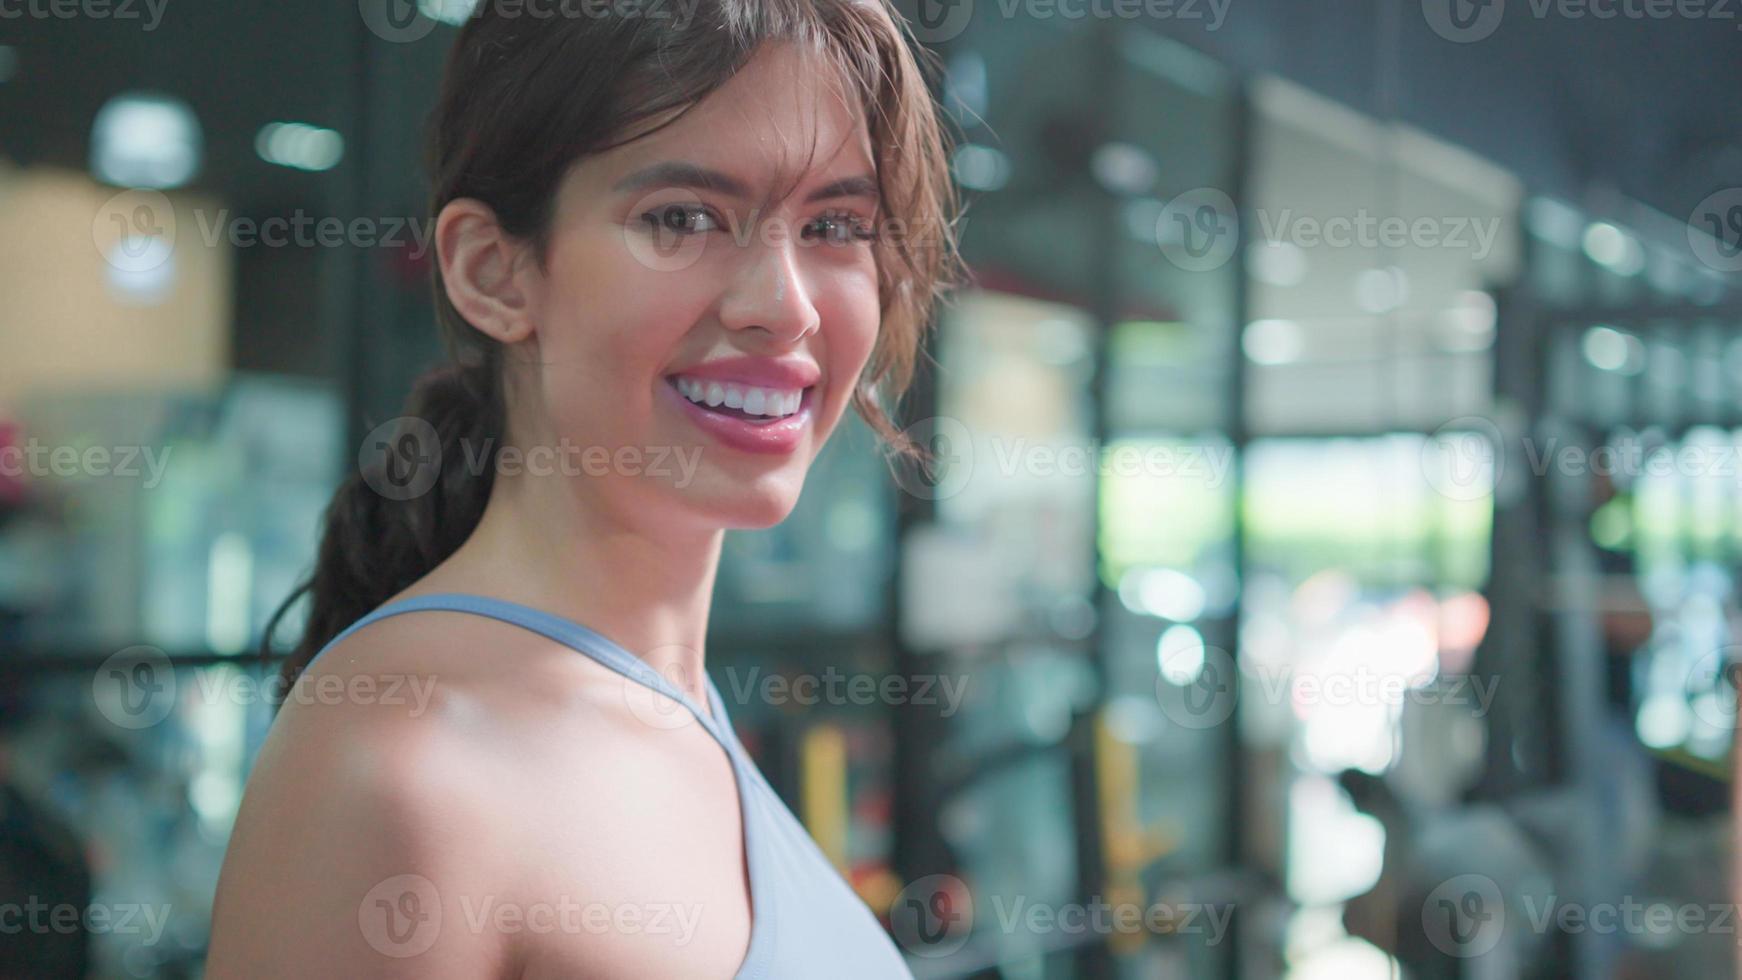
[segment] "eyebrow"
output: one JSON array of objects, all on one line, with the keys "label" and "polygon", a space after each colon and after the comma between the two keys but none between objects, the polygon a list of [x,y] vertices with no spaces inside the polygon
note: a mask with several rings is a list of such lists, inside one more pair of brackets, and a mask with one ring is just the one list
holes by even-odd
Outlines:
[{"label": "eyebrow", "polygon": [[[612,188],[618,192],[646,190],[657,187],[683,187],[715,191],[742,199],[752,196],[744,183],[722,172],[684,161],[664,161],[635,171],[616,182]],[[858,175],[834,181],[811,192],[805,199],[806,203],[838,198],[859,197],[878,202],[881,196],[876,179],[869,175]]]}]

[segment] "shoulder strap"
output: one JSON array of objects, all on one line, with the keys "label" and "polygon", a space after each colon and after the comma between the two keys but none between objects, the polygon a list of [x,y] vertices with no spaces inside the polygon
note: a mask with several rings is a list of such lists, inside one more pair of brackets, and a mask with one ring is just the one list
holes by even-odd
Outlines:
[{"label": "shoulder strap", "polygon": [[674,716],[672,706],[659,700],[668,699],[687,711],[730,751],[737,744],[711,678],[703,679],[715,716],[711,716],[650,665],[601,634],[577,622],[507,600],[462,593],[440,593],[413,597],[386,604],[372,611],[333,638],[310,660],[311,664],[332,647],[364,627],[391,616],[420,611],[452,611],[484,616],[515,625],[554,640],[592,659],[648,690],[646,697],[626,689],[625,694],[631,710],[655,727],[671,728],[688,722]]}]

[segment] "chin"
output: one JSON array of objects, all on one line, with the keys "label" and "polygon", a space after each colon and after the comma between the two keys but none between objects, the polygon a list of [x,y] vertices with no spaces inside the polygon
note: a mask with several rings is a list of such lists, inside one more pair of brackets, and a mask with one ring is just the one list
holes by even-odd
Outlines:
[{"label": "chin", "polygon": [[710,524],[728,529],[745,530],[764,529],[779,524],[789,516],[796,506],[803,487],[804,473],[795,466],[789,467],[793,472],[765,473],[752,480],[735,480],[728,474],[716,471],[703,476],[699,475],[695,485],[683,491],[686,507],[705,516]]}]

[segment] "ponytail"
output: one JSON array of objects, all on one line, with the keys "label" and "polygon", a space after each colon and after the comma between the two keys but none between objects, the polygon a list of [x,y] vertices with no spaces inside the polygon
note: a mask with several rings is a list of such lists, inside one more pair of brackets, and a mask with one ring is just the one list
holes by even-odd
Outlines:
[{"label": "ponytail", "polygon": [[[494,458],[504,433],[504,411],[495,365],[465,367],[457,363],[429,372],[417,381],[394,433],[363,449],[364,464],[341,485],[325,513],[323,534],[314,571],[273,614],[262,637],[261,656],[269,658],[271,640],[282,619],[305,594],[310,602],[305,629],[281,671],[280,682],[287,687],[334,637],[451,556],[478,525],[493,486]],[[406,465],[411,467],[409,481],[403,478]]]}]

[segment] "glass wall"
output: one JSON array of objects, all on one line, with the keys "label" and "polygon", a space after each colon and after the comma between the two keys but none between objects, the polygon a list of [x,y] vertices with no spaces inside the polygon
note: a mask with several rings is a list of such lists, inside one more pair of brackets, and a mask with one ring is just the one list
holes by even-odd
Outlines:
[{"label": "glass wall", "polygon": [[1411,950],[1403,936],[1421,930],[1418,900],[1437,885],[1427,836],[1477,774],[1487,682],[1471,674],[1473,654],[1489,625],[1487,586],[1494,487],[1478,441],[1505,409],[1493,397],[1491,368],[1496,331],[1495,289],[1511,282],[1519,265],[1518,183],[1498,167],[1412,129],[1371,119],[1277,79],[1254,83],[1254,144],[1247,221],[1249,309],[1240,336],[1249,431],[1240,504],[1243,530],[1239,724],[1268,804],[1252,813],[1266,850],[1258,856],[1285,884],[1288,910],[1277,943],[1289,976],[1391,976],[1390,950],[1407,970],[1426,969],[1437,953]]},{"label": "glass wall", "polygon": [[[1525,452],[1539,479],[1539,494],[1524,499],[1539,508],[1551,542],[1542,570],[1560,586],[1538,601],[1551,676],[1561,679],[1553,725],[1520,765],[1527,775],[1544,777],[1600,817],[1592,836],[1611,848],[1616,859],[1572,879],[1606,900],[1648,894],[1662,908],[1728,905],[1730,844],[1729,785],[1736,720],[1736,474],[1732,465],[1739,421],[1735,292],[1725,288],[1726,252],[1697,215],[1692,227],[1622,199],[1582,206],[1538,196],[1526,210],[1544,389]],[[1597,971],[1719,975],[1734,971],[1734,944],[1715,930],[1676,929],[1648,939],[1631,930],[1608,940],[1575,934],[1563,947]]]}]

